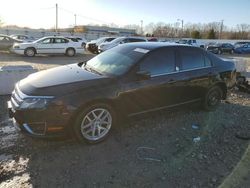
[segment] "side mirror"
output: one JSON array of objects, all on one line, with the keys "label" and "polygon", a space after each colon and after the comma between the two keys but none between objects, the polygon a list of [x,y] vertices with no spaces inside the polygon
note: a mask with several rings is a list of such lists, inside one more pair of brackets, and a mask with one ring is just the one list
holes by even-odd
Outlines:
[{"label": "side mirror", "polygon": [[151,78],[151,75],[149,71],[138,71],[137,73],[136,71],[136,76],[138,80],[147,80]]}]

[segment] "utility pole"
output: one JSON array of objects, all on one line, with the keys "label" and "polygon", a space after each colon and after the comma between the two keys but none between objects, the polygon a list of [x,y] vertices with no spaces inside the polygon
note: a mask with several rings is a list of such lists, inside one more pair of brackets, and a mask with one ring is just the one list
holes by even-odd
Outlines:
[{"label": "utility pole", "polygon": [[58,31],[58,4],[56,4],[56,28],[55,29],[57,33]]},{"label": "utility pole", "polygon": [[221,20],[220,27],[219,39],[221,39],[222,35],[223,28],[223,24],[224,20]]},{"label": "utility pole", "polygon": [[183,37],[184,29],[184,20],[182,19],[178,19],[176,20],[181,22],[181,29],[182,27],[181,34],[181,39]]},{"label": "utility pole", "polygon": [[141,35],[143,35],[143,20],[141,20]]},{"label": "utility pole", "polygon": [[75,27],[77,25],[76,20],[76,16],[78,15],[74,14],[75,20]]}]

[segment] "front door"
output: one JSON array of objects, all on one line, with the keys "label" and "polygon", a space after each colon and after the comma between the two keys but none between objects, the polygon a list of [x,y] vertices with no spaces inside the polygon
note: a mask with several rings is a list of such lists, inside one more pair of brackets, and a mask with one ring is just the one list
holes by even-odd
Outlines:
[{"label": "front door", "polygon": [[139,79],[135,76],[132,80],[122,84],[123,90],[124,92],[121,93],[120,98],[122,102],[127,108],[127,113],[132,114],[159,109],[176,103],[179,97],[178,88],[176,87],[178,74],[176,73],[175,56],[175,49],[168,47],[170,48],[165,47],[151,52],[139,63],[134,72],[148,72],[151,76],[147,79]]},{"label": "front door", "polygon": [[44,53],[46,54],[54,52],[53,51],[53,38],[47,38],[43,40],[38,42],[36,45],[37,54],[38,53],[42,53],[40,54]]}]

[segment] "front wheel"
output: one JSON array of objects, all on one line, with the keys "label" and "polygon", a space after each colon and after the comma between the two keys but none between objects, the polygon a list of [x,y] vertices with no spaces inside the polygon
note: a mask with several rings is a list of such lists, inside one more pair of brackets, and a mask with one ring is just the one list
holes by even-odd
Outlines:
[{"label": "front wheel", "polygon": [[103,140],[109,135],[111,128],[115,123],[116,120],[115,113],[111,107],[112,106],[110,106],[106,104],[95,104],[88,107],[79,114],[76,120],[74,127],[74,132],[76,136],[76,137],[80,142],[87,141],[87,142],[92,144],[97,143]]},{"label": "front wheel", "polygon": [[24,52],[25,56],[31,57],[35,56],[35,52],[36,53],[34,48],[27,48],[27,50],[26,48]]},{"label": "front wheel", "polygon": [[212,111],[216,109],[220,103],[222,98],[222,95],[223,93],[221,88],[217,86],[213,86],[215,87],[210,88],[207,92],[205,96],[203,101],[203,105],[204,109],[208,111]]}]

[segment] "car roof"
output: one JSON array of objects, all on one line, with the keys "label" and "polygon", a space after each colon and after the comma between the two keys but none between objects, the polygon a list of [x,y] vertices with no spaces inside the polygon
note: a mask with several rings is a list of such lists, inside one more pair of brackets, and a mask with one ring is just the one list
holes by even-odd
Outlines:
[{"label": "car roof", "polygon": [[127,43],[122,45],[125,45],[137,48],[141,48],[151,50],[163,47],[172,47],[183,46],[185,47],[198,48],[196,47],[185,44],[172,43],[168,42],[136,42],[132,43]]},{"label": "car roof", "polygon": [[5,37],[10,37],[8,35],[0,34],[0,36]]}]

